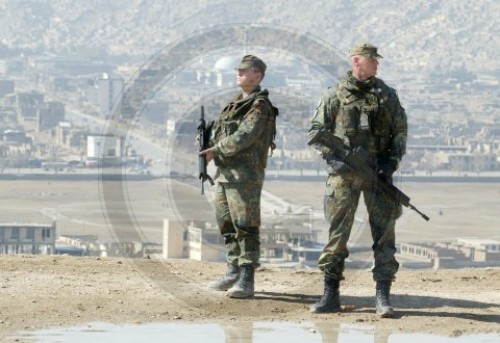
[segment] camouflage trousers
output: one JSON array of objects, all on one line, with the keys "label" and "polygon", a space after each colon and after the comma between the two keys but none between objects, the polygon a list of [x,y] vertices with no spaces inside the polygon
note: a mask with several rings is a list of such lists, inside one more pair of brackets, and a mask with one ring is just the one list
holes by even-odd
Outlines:
[{"label": "camouflage trousers", "polygon": [[318,261],[319,268],[327,275],[336,280],[342,280],[345,266],[345,259],[350,255],[347,246],[353,224],[361,193],[363,193],[364,201],[367,208],[373,244],[372,248],[374,256],[373,279],[377,281],[386,280],[393,280],[400,265],[395,258],[396,249],[395,244],[395,220],[400,217],[402,212],[402,206],[382,192],[372,184],[361,183],[359,179],[350,174],[344,175],[330,176],[328,180],[324,200],[325,219],[330,223],[329,234],[329,239]]},{"label": "camouflage trousers", "polygon": [[216,212],[216,219],[221,233],[224,239],[227,252],[227,263],[235,265],[242,265],[251,264],[257,267],[259,266],[260,250],[259,227],[261,222],[260,211],[260,203],[261,193],[263,185],[254,183],[219,183],[217,185],[215,202]]}]

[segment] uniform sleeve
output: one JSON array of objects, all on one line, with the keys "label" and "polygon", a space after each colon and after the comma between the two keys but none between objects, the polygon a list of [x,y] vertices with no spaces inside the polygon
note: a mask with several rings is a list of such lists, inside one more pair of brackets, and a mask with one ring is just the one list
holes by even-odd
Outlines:
[{"label": "uniform sleeve", "polygon": [[390,158],[395,161],[399,164],[402,158],[406,153],[406,148],[408,132],[407,120],[407,116],[404,108],[401,105],[397,94],[395,90],[390,99],[390,103],[391,109],[393,126],[392,127],[392,139],[390,147]]},{"label": "uniform sleeve", "polygon": [[220,140],[213,148],[215,153],[223,157],[230,157],[247,148],[259,139],[262,139],[262,134],[267,128],[268,117],[270,112],[270,107],[262,98],[255,101],[250,110],[243,118],[237,130],[232,134]]},{"label": "uniform sleeve", "polygon": [[[325,130],[330,132],[333,134],[335,131],[335,120],[337,113],[337,106],[332,106],[338,102],[336,96],[328,92],[322,96],[314,114],[311,120],[311,126],[308,132],[308,137],[310,141],[318,131]],[[332,152],[327,148],[317,144],[312,146],[322,155],[320,156],[324,157]]]}]

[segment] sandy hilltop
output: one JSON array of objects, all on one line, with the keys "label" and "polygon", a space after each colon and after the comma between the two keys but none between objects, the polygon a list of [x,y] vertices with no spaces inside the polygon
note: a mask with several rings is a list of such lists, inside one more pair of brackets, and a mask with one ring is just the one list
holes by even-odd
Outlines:
[{"label": "sandy hilltop", "polygon": [[[0,341],[13,341],[22,330],[29,332],[43,328],[58,328],[94,322],[123,324],[180,322],[185,323],[220,323],[284,321],[290,323],[366,324],[386,333],[429,333],[456,336],[487,332],[500,332],[500,268],[430,269],[401,269],[393,288],[393,305],[399,310],[395,320],[378,319],[374,313],[374,286],[368,264],[365,269],[349,269],[342,287],[343,312],[338,314],[310,314],[309,307],[322,294],[322,275],[317,269],[282,268],[272,265],[265,265],[257,270],[255,300],[235,300],[207,289],[206,284],[224,271],[224,264],[180,259],[176,260],[54,256],[4,255],[0,259]],[[407,209],[397,226],[399,242],[447,241],[459,237],[499,237],[494,221],[498,213],[498,190],[491,184],[434,184],[428,188],[419,184],[405,183],[403,188],[417,205],[432,218],[428,223]],[[36,220],[42,220],[46,215],[57,216],[60,234],[100,234],[111,234],[104,221],[97,186],[90,183],[4,181],[0,203],[5,220],[37,214]],[[169,195],[178,203],[176,216],[213,218],[213,210],[200,211],[194,201],[201,198],[199,189],[180,183],[165,186],[162,181],[130,182],[127,187],[129,209],[133,211],[146,239],[161,238],[161,221],[170,215],[164,198]],[[293,184],[276,181],[266,183],[266,191],[284,200],[321,209],[322,182]],[[184,212],[179,210],[187,200],[190,205]],[[325,226],[324,220],[318,220],[317,225]]]},{"label": "sandy hilltop", "polygon": [[[395,180],[416,207],[432,219],[427,222],[406,207],[396,226],[397,244],[414,244],[419,249],[427,243],[445,244],[462,239],[500,241],[499,221],[500,201],[498,82],[498,32],[498,1],[488,0],[467,2],[426,0],[381,1],[298,1],[279,2],[256,0],[250,4],[234,0],[130,1],[0,1],[2,38],[0,42],[0,134],[0,196],[1,222],[9,229],[0,233],[3,252],[30,251],[35,240],[12,229],[13,223],[27,232],[27,224],[52,224],[51,238],[87,235],[99,247],[117,243],[163,245],[165,219],[186,223],[204,222],[215,228],[214,189],[207,184],[203,195],[197,178],[198,148],[195,137],[200,105],[205,106],[207,121],[215,119],[234,84],[234,66],[224,62],[244,52],[260,55],[270,67],[263,85],[271,91],[273,104],[280,108],[274,157],[270,159],[262,200],[262,224],[285,223],[287,216],[317,235],[310,239],[324,245],[329,231],[323,213],[325,165],[305,143],[311,117],[321,93],[346,73],[349,47],[363,39],[375,43],[384,57],[379,76],[397,91],[408,114],[410,132],[408,152]],[[416,269],[432,263],[421,254],[397,254],[402,266],[392,289],[392,301],[397,313],[394,319],[377,318],[374,307],[375,287],[370,270],[372,240],[365,206],[361,200],[350,241],[351,257],[358,268],[348,268],[341,289],[342,312],[333,314],[311,314],[309,308],[323,293],[323,274],[317,269],[289,263],[274,264],[267,258],[256,272],[254,299],[230,299],[222,292],[211,291],[206,285],[225,271],[224,263],[154,257],[139,258],[52,255],[0,254],[0,342],[33,342],[37,330],[70,327],[94,323],[143,325],[160,323],[215,324],[242,329],[256,323],[309,323],[322,342],[341,342],[327,333],[344,325],[363,325],[377,332],[375,343],[395,342],[394,334],[435,334],[462,342],[475,340],[464,336],[488,333],[500,338],[500,268],[498,247],[491,265],[471,268],[472,253],[455,269]],[[88,167],[96,166],[101,154],[117,162],[132,157],[118,168],[76,169],[81,156],[89,160]],[[100,144],[97,133],[105,134],[117,147]],[[248,343],[248,339],[226,339],[226,343]],[[124,122],[115,123],[111,114],[120,114]],[[368,258],[355,261],[356,249]],[[18,243],[29,247],[20,251]]]},{"label": "sandy hilltop", "polygon": [[237,300],[228,298],[224,294],[208,290],[206,284],[224,270],[223,264],[181,260],[164,260],[53,256],[8,256],[0,258],[0,341],[24,341],[19,333],[44,328],[58,328],[94,322],[125,324],[142,324],[163,322],[194,323],[268,322],[272,321],[326,323],[333,325],[343,323],[363,323],[385,333],[429,333],[452,336],[457,336],[481,333],[500,333],[500,272],[499,268],[445,270],[401,270],[394,286],[393,303],[397,309],[397,319],[380,319],[374,314],[373,301],[374,286],[369,269],[349,271],[342,285],[343,312],[338,314],[311,314],[307,308],[318,299],[322,285],[322,275],[316,271],[296,269],[283,269],[267,266],[258,269],[256,276],[256,297],[250,300]]}]

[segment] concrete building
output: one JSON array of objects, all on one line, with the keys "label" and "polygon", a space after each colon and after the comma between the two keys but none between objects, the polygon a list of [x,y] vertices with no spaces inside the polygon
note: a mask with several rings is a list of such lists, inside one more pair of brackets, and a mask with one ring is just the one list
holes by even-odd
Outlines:
[{"label": "concrete building", "polygon": [[57,144],[61,146],[70,146],[70,137],[72,128],[72,124],[69,122],[60,121],[57,125],[55,129],[56,139]]},{"label": "concrete building", "polygon": [[111,134],[106,134],[102,135],[98,134],[87,135],[87,161],[96,163],[99,161],[103,163],[103,165],[116,165],[120,163],[123,156],[124,138],[120,136],[115,136]]},{"label": "concrete building", "polygon": [[456,241],[450,242],[414,243],[401,243],[398,248],[401,259],[403,265],[408,266],[421,267],[446,268],[478,267],[495,266],[500,266],[500,241],[492,239],[457,239]]},{"label": "concrete building", "polygon": [[13,80],[0,79],[0,98],[2,98],[7,95],[10,94],[14,93],[15,85],[15,81]]},{"label": "concrete building", "polygon": [[83,256],[119,257],[136,258],[141,258],[153,255],[161,256],[162,249],[162,245],[157,243],[149,242],[127,241],[129,242],[100,242],[97,235],[65,235],[59,237],[57,241],[56,252],[58,254],[63,254]]},{"label": "concrete building", "polygon": [[188,241],[188,258],[191,259],[201,261],[226,261],[226,251],[220,234],[217,228],[210,227],[205,224],[205,227],[201,227],[202,223],[193,224],[188,227],[186,240]]},{"label": "concrete building", "polygon": [[22,144],[28,143],[31,141],[30,140],[27,136],[25,131],[23,130],[17,130],[7,129],[9,130],[5,130],[1,136],[2,136],[2,140],[9,143],[21,145]]},{"label": "concrete building", "polygon": [[56,253],[59,254],[77,255],[79,256],[90,255],[90,251],[98,249],[98,235],[63,235],[58,238],[56,242]]},{"label": "concrete building", "polygon": [[225,261],[225,251],[221,236],[217,228],[212,227],[203,222],[192,222],[186,228],[180,221],[164,220],[163,233],[163,258],[187,258],[200,261]]},{"label": "concrete building", "polygon": [[124,81],[123,77],[106,73],[102,73],[97,80],[98,93],[98,97],[100,112],[101,116],[104,117],[116,110],[120,106],[124,88]]},{"label": "concrete building", "polygon": [[48,130],[54,128],[61,122],[65,120],[65,105],[60,102],[52,101],[43,104],[39,107],[37,111],[38,125],[38,131]]},{"label": "concrete building", "polygon": [[33,120],[37,120],[38,108],[44,104],[44,94],[40,92],[32,91],[30,92],[21,92],[17,94],[16,101],[17,101],[16,106],[18,110],[18,121],[21,123],[25,121]]},{"label": "concrete building", "polygon": [[[290,218],[285,221],[262,227],[260,236],[261,246],[261,261],[297,262],[315,264],[322,249],[322,245],[314,242],[317,238],[317,232],[311,229],[308,222],[304,222],[302,218]],[[222,262],[226,260],[226,251],[218,228],[201,221],[193,221],[187,225],[178,221],[164,220],[163,253],[163,258],[186,258],[203,261],[217,261]]]},{"label": "concrete building", "polygon": [[500,264],[500,241],[492,239],[476,239],[462,238],[457,240],[456,244],[457,248],[461,251],[474,262],[481,262],[498,261]]},{"label": "concrete building", "polygon": [[183,225],[180,221],[164,220],[163,227],[163,257],[167,259],[168,258],[186,258],[187,254],[187,247],[185,243],[185,229]]},{"label": "concrete building", "polygon": [[56,226],[55,222],[49,224],[27,223],[0,223],[0,254],[55,254]]}]

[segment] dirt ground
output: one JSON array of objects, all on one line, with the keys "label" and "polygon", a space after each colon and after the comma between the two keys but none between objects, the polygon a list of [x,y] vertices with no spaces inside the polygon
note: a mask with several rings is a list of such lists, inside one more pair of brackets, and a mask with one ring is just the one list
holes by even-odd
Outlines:
[{"label": "dirt ground", "polygon": [[[346,324],[365,324],[385,333],[431,333],[456,337],[476,333],[500,332],[500,268],[437,270],[414,270],[402,268],[393,287],[392,301],[397,311],[396,319],[379,319],[374,313],[374,286],[369,269],[349,270],[341,287],[343,311],[337,314],[311,314],[308,307],[317,300],[322,292],[322,276],[317,270],[289,269],[265,266],[256,272],[256,297],[250,300],[228,299],[224,293],[207,290],[206,284],[224,272],[224,264],[181,260],[170,260],[51,256],[8,256],[0,257],[0,342],[22,342],[30,340],[19,336],[20,332],[97,322],[121,324],[150,323],[247,323],[264,322],[315,323],[316,327]],[[416,205],[432,218],[426,222],[407,209],[397,225],[398,241],[423,241],[450,240],[457,237],[498,238],[499,188],[497,184],[406,184],[404,189]],[[59,233],[99,234],[101,240],[111,233],[103,217],[103,203],[97,185],[89,183],[4,181],[0,183],[0,209],[4,222],[17,221],[19,217],[29,221],[57,220]],[[197,187],[188,187],[180,183],[165,186],[163,181],[133,182],[127,185],[128,205],[132,209],[146,239],[161,239],[162,221],[166,217],[195,218],[213,218],[213,210],[202,203],[198,206],[195,202],[202,198]],[[265,190],[299,206],[311,206],[320,213],[323,188],[322,182],[300,183],[276,182],[266,182]],[[316,225],[327,226],[319,217]]]},{"label": "dirt ground", "polygon": [[322,286],[322,275],[316,271],[293,269],[281,269],[270,266],[260,267],[256,274],[256,294],[254,299],[240,300],[228,298],[224,293],[209,290],[205,285],[224,271],[223,264],[181,260],[128,259],[88,257],[80,258],[64,256],[3,256],[0,261],[0,341],[5,342],[21,342],[29,340],[18,336],[19,332],[97,322],[124,324],[170,322],[203,323],[236,322],[267,322],[271,321],[327,323],[333,325],[341,323],[366,324],[391,333],[430,333],[455,337],[476,333],[500,333],[500,268],[445,270],[401,270],[393,287],[392,301],[397,311],[396,319],[380,319],[374,313],[374,287],[369,270],[350,270],[341,286],[343,312],[335,314],[310,314],[308,307],[320,297]]}]

